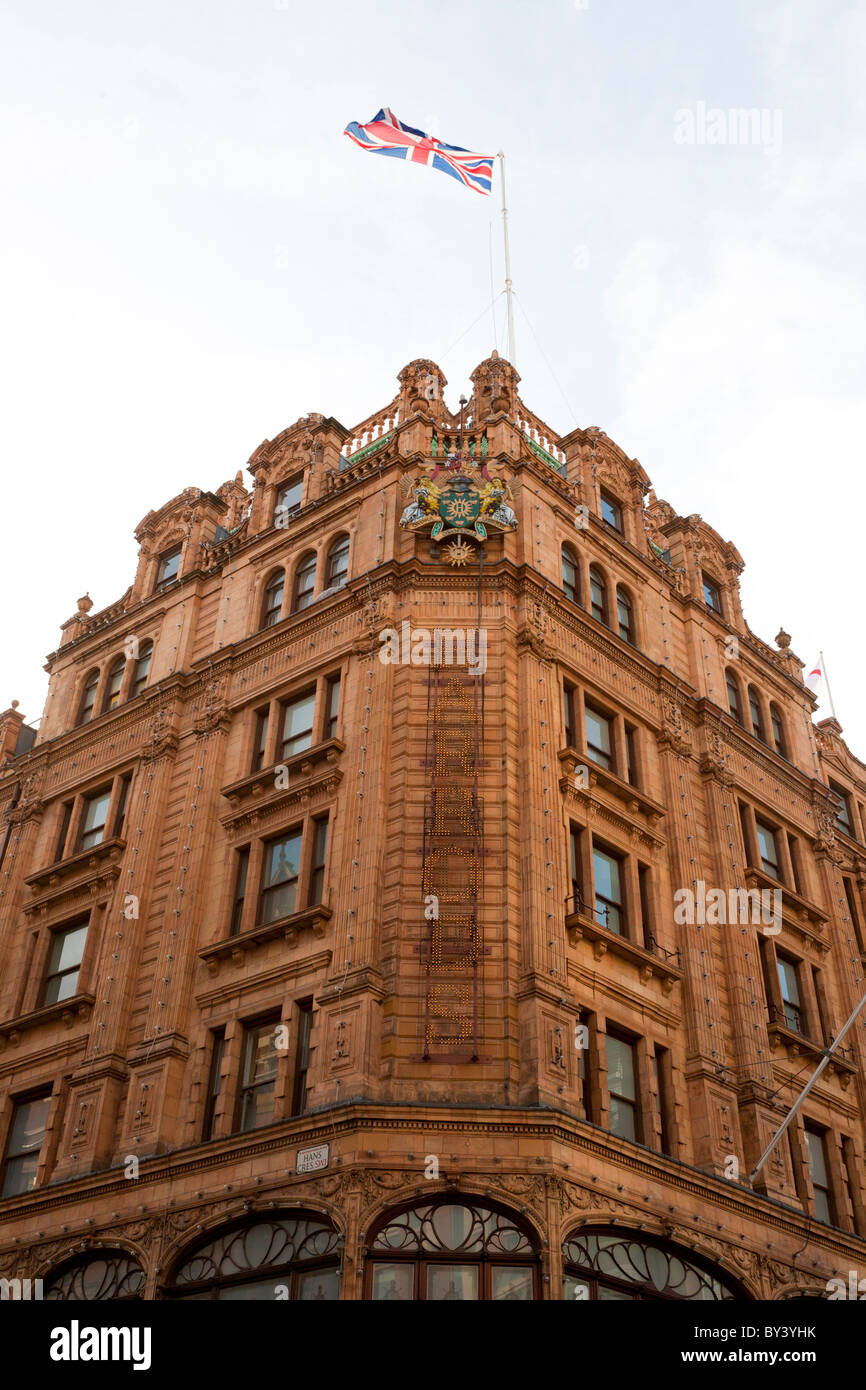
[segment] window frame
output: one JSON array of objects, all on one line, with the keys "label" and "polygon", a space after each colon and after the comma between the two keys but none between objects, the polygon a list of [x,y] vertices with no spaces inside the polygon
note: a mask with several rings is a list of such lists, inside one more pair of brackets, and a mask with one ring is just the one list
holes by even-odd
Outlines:
[{"label": "window frame", "polygon": [[[179,581],[183,552],[183,545],[181,541],[160,554],[157,559],[156,575],[153,592],[156,594],[163,593],[173,584]],[[178,565],[175,570],[168,575],[164,572],[167,566],[176,556]]]},{"label": "window frame", "polygon": [[[600,489],[600,514],[602,522],[620,535],[624,535],[623,509],[621,504],[611,493],[604,489]],[[614,517],[613,521],[606,514],[606,508],[610,509]]]},{"label": "window frame", "polygon": [[722,592],[721,585],[703,570],[700,570],[704,606],[724,619],[724,610],[722,600]]},{"label": "window frame", "polygon": [[[309,550],[300,557],[294,572],[292,582],[292,592],[291,615],[304,611],[312,605],[316,596],[316,582],[318,566],[318,556],[316,550]],[[301,583],[302,578],[311,580],[309,586],[302,588]]]},{"label": "window frame", "polygon": [[[0,1169],[0,1201],[13,1197],[19,1197],[34,1190],[38,1185],[38,1176],[39,1164],[47,1135],[53,1097],[52,1087],[42,1087],[11,1098],[12,1105]],[[13,1151],[12,1147],[17,1116],[27,1106],[46,1101],[45,1120],[38,1146],[31,1144]],[[34,1180],[26,1186],[7,1190],[11,1165],[36,1153],[36,1166],[34,1172]]]},{"label": "window frame", "polygon": [[[285,598],[286,574],[284,569],[280,568],[272,571],[263,586],[259,630],[264,631],[276,626],[281,621]],[[272,592],[278,590],[279,595],[278,600],[273,597]]]},{"label": "window frame", "polygon": [[[578,559],[570,545],[563,543],[561,547],[561,586],[566,598],[577,605],[580,605],[581,584],[580,579],[580,565]],[[569,578],[566,572],[567,565],[573,573],[573,578]]]}]

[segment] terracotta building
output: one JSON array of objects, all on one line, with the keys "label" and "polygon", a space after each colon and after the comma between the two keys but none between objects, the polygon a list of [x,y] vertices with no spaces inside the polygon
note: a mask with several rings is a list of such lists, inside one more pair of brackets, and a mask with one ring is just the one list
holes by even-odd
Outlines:
[{"label": "terracotta building", "polygon": [[401,370],[396,398],[353,429],[310,413],[253,453],[246,471],[211,493],[190,486],[138,524],[138,568],[127,592],[98,614],[84,597],[48,661],[49,693],[36,736],[14,706],[0,717],[0,1278],[41,1280],[44,1298],[782,1298],[827,1295],[828,1281],[866,1275],[866,1020],[859,1018],[753,1182],[749,1177],[780,1121],[866,989],[866,767],[849,752],[834,719],[812,726],[814,702],[784,631],[769,645],[749,630],[739,600],[740,553],[697,515],[681,516],[652,492],[647,474],[598,428],[556,435],[519,399],[517,371],[495,354],[472,373],[472,395],[451,412],[437,365],[419,360]]}]

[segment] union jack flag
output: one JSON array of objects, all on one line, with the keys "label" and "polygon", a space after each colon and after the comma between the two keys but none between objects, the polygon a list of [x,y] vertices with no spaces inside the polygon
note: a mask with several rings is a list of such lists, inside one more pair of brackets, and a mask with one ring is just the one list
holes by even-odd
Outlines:
[{"label": "union jack flag", "polygon": [[425,164],[448,174],[466,186],[488,196],[492,188],[493,155],[481,155],[443,142],[403,123],[387,108],[381,110],[366,124],[350,123],[343,132],[364,150],[397,158]]}]

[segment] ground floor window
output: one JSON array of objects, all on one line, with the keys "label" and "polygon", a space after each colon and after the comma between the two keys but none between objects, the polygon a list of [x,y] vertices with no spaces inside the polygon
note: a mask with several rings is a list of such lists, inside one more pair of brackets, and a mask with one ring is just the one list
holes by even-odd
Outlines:
[{"label": "ground floor window", "polygon": [[392,1212],[378,1222],[371,1235],[367,1264],[365,1297],[374,1301],[409,1300],[447,1301],[532,1300],[538,1296],[538,1258],[535,1238],[520,1218],[481,1202],[446,1199]]},{"label": "ground floor window", "polygon": [[325,1217],[307,1212],[294,1212],[251,1220],[211,1234],[182,1255],[165,1293],[167,1297],[195,1300],[217,1299],[235,1301],[329,1301],[338,1299],[342,1236]]},{"label": "ground floor window", "polygon": [[636,1300],[675,1299],[712,1301],[736,1299],[744,1296],[729,1278],[689,1252],[626,1230],[582,1230],[566,1240],[563,1247],[565,1262],[564,1294],[566,1300],[628,1301]]}]

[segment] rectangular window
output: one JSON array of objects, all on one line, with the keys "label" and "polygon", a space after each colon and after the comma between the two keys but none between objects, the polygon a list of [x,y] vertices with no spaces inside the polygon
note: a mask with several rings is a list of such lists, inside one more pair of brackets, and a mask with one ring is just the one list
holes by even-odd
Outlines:
[{"label": "rectangular window", "polygon": [[803,1033],[803,1012],[799,987],[797,962],[777,954],[777,965],[779,985],[783,1004],[783,1009],[787,1026],[798,1033]]},{"label": "rectangular window", "polygon": [[847,878],[843,878],[843,883],[849,914],[859,949],[862,954],[864,948],[860,916],[857,905],[852,882]]},{"label": "rectangular window", "polygon": [[279,1053],[276,1047],[276,1028],[280,1025],[277,1017],[272,1020],[246,1027],[244,1031],[243,1050],[243,1065],[239,1115],[239,1128],[243,1133],[273,1122],[275,1106],[275,1085]]},{"label": "rectangular window", "polygon": [[58,861],[63,858],[71,820],[73,807],[73,802],[69,801],[63,805],[60,828],[55,859]]},{"label": "rectangular window", "polygon": [[92,795],[85,800],[84,811],[79,838],[79,851],[83,851],[101,843],[104,837],[111,792],[109,788]]},{"label": "rectangular window", "polygon": [[286,521],[300,509],[301,505],[303,482],[303,474],[292,479],[280,488],[276,497],[274,519],[277,525],[285,525]]},{"label": "rectangular window", "polygon": [[589,758],[601,767],[610,770],[612,763],[612,720],[587,704],[585,710],[586,751]]},{"label": "rectangular window", "polygon": [[643,930],[643,943],[648,949],[654,935],[653,928],[653,923],[650,869],[644,865],[638,865],[638,878]]},{"label": "rectangular window", "polygon": [[636,729],[626,726],[625,748],[626,752],[626,779],[630,785],[638,786],[638,764],[636,754]]},{"label": "rectangular window", "polygon": [[182,547],[178,546],[162,556],[159,561],[156,584],[156,591],[161,592],[177,579],[182,551]]},{"label": "rectangular window", "polygon": [[774,878],[780,880],[777,834],[775,829],[756,819],[756,830],[763,871]]},{"label": "rectangular window", "polygon": [[804,1130],[809,1163],[809,1171],[814,1193],[814,1210],[818,1219],[829,1224],[833,1223],[833,1211],[832,1196],[828,1171],[825,1136],[822,1131],[806,1125]]},{"label": "rectangular window", "polygon": [[132,775],[127,773],[121,780],[119,792],[113,833],[115,837],[122,837],[124,829]]},{"label": "rectangular window", "polygon": [[601,492],[601,509],[603,521],[613,528],[621,533],[623,529],[621,505],[609,494]]},{"label": "rectangular window", "polygon": [[818,1021],[821,1041],[828,1046],[833,1039],[833,1033],[830,1020],[831,1016],[824,986],[824,978],[822,970],[813,965],[811,968],[814,993],[818,1014]]},{"label": "rectangular window", "polygon": [[268,709],[265,708],[256,712],[256,721],[254,737],[253,754],[251,769],[253,773],[261,770],[264,765],[268,730]]},{"label": "rectangular window", "polygon": [[576,727],[575,688],[568,681],[563,681],[563,719],[565,743],[566,747],[577,747],[576,738]]},{"label": "rectangular window", "polygon": [[328,818],[314,822],[314,836],[311,866],[308,906],[315,906],[322,902],[324,886],[328,833]]},{"label": "rectangular window", "polygon": [[306,1107],[307,1085],[307,1076],[309,1067],[312,1018],[312,999],[298,1002],[298,1037],[292,1107],[292,1115],[302,1115]]},{"label": "rectangular window", "polygon": [[578,1073],[581,1095],[585,1118],[592,1121],[594,1118],[590,1077],[590,1065],[591,1015],[585,1010],[579,1010],[577,1017],[578,1026],[584,1030],[581,1035],[582,1045],[578,1049]]},{"label": "rectangular window", "polygon": [[326,691],[326,704],[324,738],[329,739],[336,738],[339,712],[341,679],[339,674],[328,680]]},{"label": "rectangular window", "polygon": [[41,1004],[47,1006],[71,997],[76,993],[88,928],[87,918],[53,932]]},{"label": "rectangular window", "polygon": [[839,786],[831,781],[830,786],[831,796],[836,805],[836,828],[846,835],[853,837],[853,828],[849,795]]},{"label": "rectangular window", "polygon": [[841,1141],[845,1178],[854,1216],[855,1229],[860,1236],[864,1234],[862,1226],[863,1222],[861,1195],[860,1166],[857,1162],[854,1140],[849,1136],[842,1136]]},{"label": "rectangular window", "polygon": [[657,1112],[660,1120],[661,1136],[661,1149],[663,1153],[670,1155],[671,1151],[668,1125],[669,1107],[669,1095],[668,1074],[670,1063],[670,1057],[667,1049],[656,1045],[651,1054],[657,1101]]},{"label": "rectangular window", "polygon": [[622,934],[623,920],[623,905],[621,881],[621,868],[619,859],[593,845],[593,856],[596,916],[601,923],[618,934]]},{"label": "rectangular window", "polygon": [[216,1107],[221,1087],[221,1071],[225,1048],[225,1030],[221,1029],[212,1033],[211,1061],[209,1071],[202,1137],[203,1143],[213,1139],[216,1120]]},{"label": "rectangular window", "polygon": [[717,584],[705,575],[702,575],[702,583],[704,600],[707,606],[718,614],[722,615],[722,607],[720,590]]},{"label": "rectangular window", "polygon": [[301,832],[297,831],[265,845],[261,898],[260,925],[272,922],[295,912],[302,838]]},{"label": "rectangular window", "polygon": [[0,1197],[5,1198],[20,1195],[29,1191],[35,1186],[40,1153],[44,1139],[50,1105],[50,1094],[15,1101],[3,1169],[3,1179]]},{"label": "rectangular window", "polygon": [[315,692],[311,691],[282,706],[282,732],[281,755],[284,760],[312,747],[315,700]]},{"label": "rectangular window", "polygon": [[611,1033],[606,1033],[608,1084],[610,1100],[610,1132],[633,1142],[637,1136],[637,1100],[635,1082],[635,1058],[633,1044]]},{"label": "rectangular window", "polygon": [[583,898],[581,884],[581,830],[577,827],[570,824],[569,833],[569,852],[571,893],[572,897],[571,911],[577,911],[581,909],[583,904]]},{"label": "rectangular window", "polygon": [[802,879],[800,847],[797,837],[787,834],[787,840],[793,880],[793,887],[796,892],[802,893]]},{"label": "rectangular window", "polygon": [[246,891],[247,879],[250,855],[250,848],[246,847],[238,852],[233,903],[229,934],[234,935],[238,934],[241,930]]}]

